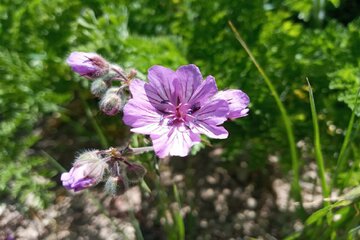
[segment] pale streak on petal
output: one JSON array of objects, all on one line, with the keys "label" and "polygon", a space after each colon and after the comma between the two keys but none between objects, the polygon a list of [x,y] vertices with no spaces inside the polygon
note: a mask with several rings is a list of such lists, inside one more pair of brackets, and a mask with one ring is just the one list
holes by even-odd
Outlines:
[{"label": "pale streak on petal", "polygon": [[191,147],[196,143],[200,142],[200,138],[199,134],[194,133],[190,131],[181,132],[176,128],[172,128],[169,132],[160,135],[154,134],[150,135],[153,142],[153,146],[156,153],[160,158],[165,157],[169,155],[174,156],[179,156],[183,157],[188,155]]}]

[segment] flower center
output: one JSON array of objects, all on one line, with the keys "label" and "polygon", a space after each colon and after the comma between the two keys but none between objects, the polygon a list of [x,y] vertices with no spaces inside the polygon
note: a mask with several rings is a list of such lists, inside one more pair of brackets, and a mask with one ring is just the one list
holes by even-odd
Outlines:
[{"label": "flower center", "polygon": [[166,124],[169,126],[182,126],[189,127],[189,123],[195,121],[195,116],[194,118],[193,114],[200,109],[200,103],[197,103],[190,106],[188,103],[182,104],[184,103],[180,103],[176,106],[169,101],[165,100],[160,103],[164,105],[165,109],[160,111],[164,114],[163,115],[161,120],[161,124],[163,124],[166,119]]}]

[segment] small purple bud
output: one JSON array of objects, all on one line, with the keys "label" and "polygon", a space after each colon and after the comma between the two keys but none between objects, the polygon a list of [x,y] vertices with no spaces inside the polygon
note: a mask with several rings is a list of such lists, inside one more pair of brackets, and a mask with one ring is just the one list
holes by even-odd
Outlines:
[{"label": "small purple bud", "polygon": [[72,70],[76,72],[82,76],[92,79],[100,77],[108,73],[109,71],[109,63],[103,58],[97,54],[96,53],[76,52],[72,52],[68,58],[67,59],[67,63],[72,69]]},{"label": "small purple bud", "polygon": [[137,73],[138,72],[134,69],[131,69],[127,77],[130,79],[132,79],[136,77]]},{"label": "small purple bud", "polygon": [[108,115],[113,116],[117,114],[122,110],[123,106],[123,102],[121,98],[121,93],[117,87],[113,87],[113,88],[108,89],[104,96],[102,98],[100,102],[100,110],[103,112]]},{"label": "small purple bud", "polygon": [[13,234],[12,233],[8,233],[5,239],[6,240],[15,240],[15,238]]},{"label": "small purple bud", "polygon": [[108,88],[107,84],[102,79],[98,79],[94,81],[93,81],[91,85],[91,93],[96,96],[99,97],[103,95],[106,91]]},{"label": "small purple bud", "polygon": [[62,174],[61,176],[61,180],[64,187],[69,190],[79,191],[95,185],[100,181],[101,181],[105,170],[107,166],[106,162],[99,156],[97,149],[92,151],[88,151],[81,154],[77,157],[73,166],[70,171]]}]

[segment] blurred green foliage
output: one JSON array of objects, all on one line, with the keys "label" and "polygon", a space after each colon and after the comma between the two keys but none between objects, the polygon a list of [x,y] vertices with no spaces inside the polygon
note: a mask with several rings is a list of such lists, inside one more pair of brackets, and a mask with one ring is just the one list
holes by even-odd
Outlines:
[{"label": "blurred green foliage", "polygon": [[[230,138],[219,143],[224,148],[223,161],[235,167],[239,165],[239,159],[245,159],[251,169],[266,171],[267,158],[270,154],[278,156],[286,174],[290,166],[289,150],[280,116],[266,86],[245,52],[235,39],[227,24],[230,19],[245,39],[255,56],[277,88],[294,124],[296,137],[308,146],[302,153],[303,159],[312,154],[312,123],[305,78],[308,77],[313,87],[327,172],[332,173],[336,167],[336,158],[339,152],[343,135],[360,86],[360,47],[360,12],[356,1],[284,0],[241,0],[237,1],[225,0],[208,1],[202,0],[177,0],[161,1],[139,0],[110,1],[102,0],[56,0],[52,1],[30,0],[2,0],[0,5],[0,135],[2,139],[0,146],[0,192],[25,202],[30,195],[37,199],[36,208],[48,204],[53,194],[46,190],[55,185],[48,179],[57,173],[34,146],[39,141],[48,139],[43,130],[46,119],[57,119],[74,125],[74,134],[82,134],[82,139],[92,140],[94,129],[81,128],[82,119],[76,119],[68,106],[82,96],[91,103],[92,113],[97,114],[95,101],[88,97],[88,82],[75,76],[64,62],[70,51],[82,51],[97,52],[109,60],[120,64],[127,68],[135,67],[144,74],[150,65],[159,64],[173,68],[189,62],[197,64],[205,75],[211,74],[216,77],[219,88],[240,88],[250,95],[251,101],[251,112],[247,118],[227,123],[226,128],[230,130]],[[340,172],[337,187],[351,187],[360,183],[359,150],[353,143],[347,154],[347,166],[352,172]],[[319,229],[327,228],[325,238],[333,236],[335,230],[342,228],[337,236],[342,237],[359,223],[348,220],[355,215],[344,213],[348,221],[338,222],[336,226],[326,221],[318,222]],[[121,131],[115,127],[119,119],[101,120],[112,144],[116,141]],[[312,234],[313,224],[305,227],[304,233],[307,237]],[[360,106],[355,112],[360,117]],[[359,139],[353,134],[353,142]]]},{"label": "blurred green foliage", "polygon": [[[127,26],[128,14],[126,6],[115,1],[70,1],[66,0],[46,1],[31,0],[27,1],[12,1],[8,0],[0,3],[0,112],[0,135],[2,139],[0,157],[0,188],[1,194],[7,194],[23,203],[30,197],[36,200],[31,202],[30,206],[36,208],[46,206],[54,194],[46,189],[54,186],[54,182],[49,181],[49,177],[54,176],[56,172],[55,168],[49,164],[40,152],[31,150],[32,146],[42,139],[47,139],[43,130],[45,125],[44,119],[62,114],[61,119],[66,119],[72,115],[61,107],[73,99],[76,91],[87,93],[87,81],[80,82],[78,77],[74,82],[73,74],[65,63],[65,59],[71,50],[94,52],[102,54],[108,59],[121,64],[125,67],[134,66],[144,73],[153,63],[160,63],[174,67],[186,62],[179,48],[179,44],[175,38],[163,37],[145,37],[129,34]],[[88,132],[87,138],[91,138],[92,134]]]}]

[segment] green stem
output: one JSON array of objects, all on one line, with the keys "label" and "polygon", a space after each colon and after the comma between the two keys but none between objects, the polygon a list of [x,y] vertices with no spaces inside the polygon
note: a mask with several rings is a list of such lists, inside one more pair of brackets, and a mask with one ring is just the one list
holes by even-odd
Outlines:
[{"label": "green stem", "polygon": [[[138,221],[135,216],[133,209],[130,209],[129,214],[133,225],[135,229],[136,239],[139,240],[144,240],[143,235],[141,230],[140,225]],[[130,204],[130,201],[127,197],[127,200]]]},{"label": "green stem", "polygon": [[303,209],[301,193],[301,190],[299,182],[299,162],[297,154],[296,145],[294,134],[292,126],[291,121],[278,93],[276,91],[274,86],[262,68],[258,63],[246,43],[242,38],[239,33],[234,26],[230,20],[229,22],[230,27],[234,34],[236,38],[247,53],[259,72],[263,78],[272,95],[281,114],[282,119],[284,124],[287,135],[288,140],[290,149],[292,164],[292,171],[293,175],[292,188],[295,195],[295,199],[299,202],[301,210]]},{"label": "green stem", "polygon": [[[306,77],[306,79],[309,89],[309,96],[311,111],[314,130],[314,142],[316,158],[322,189],[323,198],[325,199],[329,198],[330,194],[329,188],[328,188],[326,180],[325,167],[324,160],[321,148],[320,134],[317,116],[316,108],[312,89],[310,83]],[[326,205],[330,204],[327,202],[325,202],[325,206]]]},{"label": "green stem", "polygon": [[353,156],[355,161],[352,165],[350,170],[349,170],[341,187],[340,188],[339,196],[340,195],[342,194],[345,187],[346,186],[348,186],[349,182],[352,177],[353,174],[356,167],[359,166],[359,162],[358,161],[359,157],[355,146],[352,142],[351,145],[351,149],[353,153]]},{"label": "green stem", "polygon": [[132,152],[133,155],[137,155],[149,152],[154,151],[154,148],[151,146],[147,146],[149,147],[139,147],[135,148],[129,147]]},{"label": "green stem", "polygon": [[87,117],[90,121],[98,136],[100,143],[103,148],[108,148],[109,145],[107,140],[101,128],[94,117],[92,113],[90,108],[86,102],[83,96],[80,93],[80,98],[83,105],[84,105],[85,111]]}]

